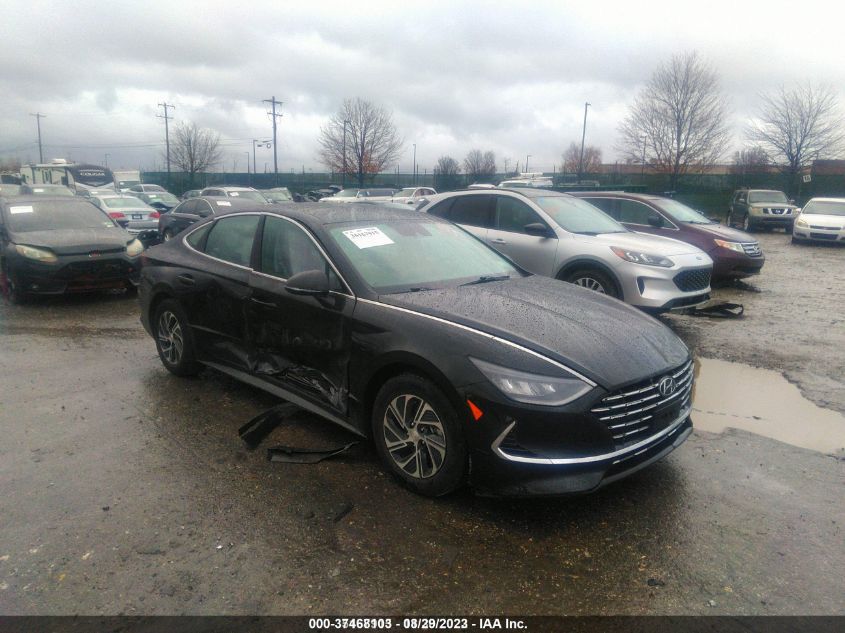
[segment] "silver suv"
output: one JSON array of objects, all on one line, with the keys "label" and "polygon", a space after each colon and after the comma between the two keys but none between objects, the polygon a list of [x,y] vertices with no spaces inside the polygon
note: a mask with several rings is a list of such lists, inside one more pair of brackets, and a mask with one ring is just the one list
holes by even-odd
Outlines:
[{"label": "silver suv", "polygon": [[454,192],[432,196],[424,211],[451,220],[499,251],[530,272],[563,280],[621,299],[633,305],[653,311],[663,311],[697,305],[708,300],[713,261],[706,253],[692,245],[672,239],[632,232],[589,203],[559,192],[528,188],[502,191],[479,190]]}]

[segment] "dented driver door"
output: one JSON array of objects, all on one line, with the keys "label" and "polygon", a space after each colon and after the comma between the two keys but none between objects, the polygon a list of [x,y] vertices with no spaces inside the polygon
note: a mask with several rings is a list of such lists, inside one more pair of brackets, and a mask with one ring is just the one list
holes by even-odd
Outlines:
[{"label": "dented driver door", "polygon": [[[250,370],[254,375],[310,400],[341,416],[346,416],[348,384],[347,369],[351,342],[350,321],[354,307],[354,298],[348,294],[309,234],[295,222],[276,216],[266,216],[257,268],[250,276],[251,293],[247,313],[249,326]],[[287,290],[287,280],[294,275],[309,270],[328,270],[331,290],[325,297],[293,294]]]}]

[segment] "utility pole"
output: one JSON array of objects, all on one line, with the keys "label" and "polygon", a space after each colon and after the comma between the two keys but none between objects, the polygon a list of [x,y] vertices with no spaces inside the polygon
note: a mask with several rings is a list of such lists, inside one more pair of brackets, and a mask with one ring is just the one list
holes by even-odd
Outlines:
[{"label": "utility pole", "polygon": [[39,162],[43,164],[43,157],[42,144],[40,124],[40,118],[46,118],[46,115],[39,113],[32,113],[29,115],[36,117],[37,123],[38,136],[39,154]]},{"label": "utility pole", "polygon": [[276,108],[277,104],[280,109],[284,102],[277,101],[273,95],[270,100],[263,100],[263,102],[271,104],[272,111],[267,113],[271,118],[272,122],[273,138],[274,164],[275,184],[278,185],[278,174],[277,151],[277,119],[283,116],[281,112],[277,113]]},{"label": "utility pole", "polygon": [[413,146],[413,185],[416,185],[416,179],[417,181],[416,174],[416,143],[414,143]]},{"label": "utility pole", "polygon": [[169,120],[173,119],[168,113],[168,108],[175,109],[175,105],[164,103],[159,103],[158,106],[163,108],[165,114],[161,115],[155,115],[159,118],[163,118],[165,122],[166,142],[166,155],[167,165],[168,181],[171,171],[169,139]]},{"label": "utility pole", "polygon": [[108,167],[108,159],[110,155],[109,153],[105,153],[104,158],[104,166],[107,167]]},{"label": "utility pole", "polygon": [[582,133],[582,139],[580,155],[579,166],[578,178],[579,184],[582,179],[583,169],[584,146],[585,138],[587,111],[588,107],[592,104],[588,103],[585,103],[584,115],[584,119]]},{"label": "utility pole", "polygon": [[528,167],[529,165],[529,159],[530,159],[532,155],[528,154],[527,154],[525,163],[524,168],[524,172],[528,173],[529,171]]}]

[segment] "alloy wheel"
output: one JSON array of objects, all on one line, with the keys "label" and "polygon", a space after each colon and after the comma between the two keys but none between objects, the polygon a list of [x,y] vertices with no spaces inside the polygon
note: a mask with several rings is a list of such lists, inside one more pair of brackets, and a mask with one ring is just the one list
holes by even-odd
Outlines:
[{"label": "alloy wheel", "polygon": [[447,448],[444,427],[437,413],[430,404],[418,396],[411,394],[404,394],[394,398],[387,407],[383,418],[382,429],[388,454],[395,464],[403,471],[413,478],[422,479],[431,477],[439,471],[444,462]]},{"label": "alloy wheel", "polygon": [[184,346],[183,334],[179,320],[173,312],[165,311],[160,314],[158,325],[158,340],[162,355],[169,363],[174,365],[178,364],[182,357]]},{"label": "alloy wheel", "polygon": [[601,282],[591,277],[586,276],[584,277],[579,277],[573,281],[574,284],[585,288],[602,294],[606,294],[606,290]]}]

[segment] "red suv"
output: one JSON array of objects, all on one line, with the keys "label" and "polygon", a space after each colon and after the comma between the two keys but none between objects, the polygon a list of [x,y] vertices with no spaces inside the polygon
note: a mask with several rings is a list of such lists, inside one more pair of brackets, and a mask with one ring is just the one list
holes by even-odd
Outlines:
[{"label": "red suv", "polygon": [[693,209],[673,199],[651,195],[616,192],[591,192],[572,193],[596,206],[631,230],[671,238],[694,245],[706,252],[714,260],[713,279],[720,280],[742,278],[759,273],[766,260],[757,240],[745,232],[727,227],[709,219]]}]

